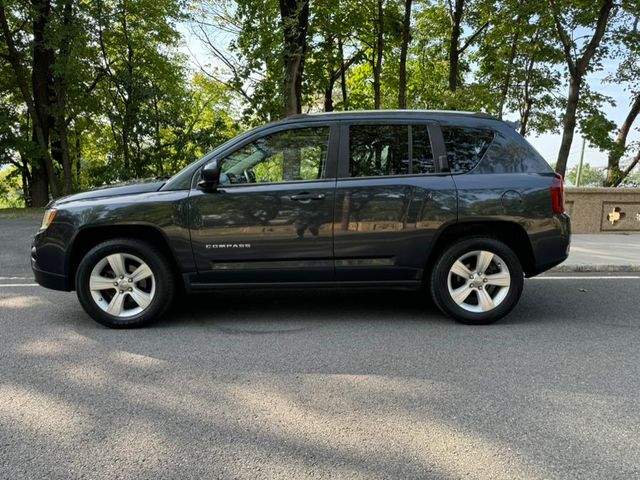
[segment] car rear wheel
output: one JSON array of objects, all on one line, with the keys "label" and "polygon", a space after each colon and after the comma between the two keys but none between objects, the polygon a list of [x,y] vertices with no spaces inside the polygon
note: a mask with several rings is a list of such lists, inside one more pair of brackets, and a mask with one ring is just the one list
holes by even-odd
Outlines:
[{"label": "car rear wheel", "polygon": [[446,249],[437,261],[432,271],[430,289],[435,304],[446,314],[463,323],[472,324],[486,324],[494,322],[509,313],[516,305],[521,295],[523,287],[523,271],[519,260],[512,250],[505,244],[495,239],[487,237],[474,237],[459,241]]},{"label": "car rear wheel", "polygon": [[81,304],[87,313],[96,321],[111,328],[132,328],[144,326],[160,317],[170,305],[174,294],[174,283],[172,273],[165,257],[153,246],[141,241],[129,239],[116,239],[99,244],[87,253],[80,263],[76,275],[76,291]]}]

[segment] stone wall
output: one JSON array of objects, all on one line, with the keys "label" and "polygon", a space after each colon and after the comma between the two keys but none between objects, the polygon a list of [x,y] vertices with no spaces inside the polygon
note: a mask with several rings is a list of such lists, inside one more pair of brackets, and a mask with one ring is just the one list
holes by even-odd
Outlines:
[{"label": "stone wall", "polygon": [[567,213],[571,216],[573,233],[640,232],[640,189],[598,188],[565,188],[565,206]]}]

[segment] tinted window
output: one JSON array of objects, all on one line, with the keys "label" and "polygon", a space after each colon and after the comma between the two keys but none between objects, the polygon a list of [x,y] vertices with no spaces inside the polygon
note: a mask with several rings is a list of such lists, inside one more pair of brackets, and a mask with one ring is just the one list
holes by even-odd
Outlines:
[{"label": "tinted window", "polygon": [[283,131],[262,137],[248,144],[226,157],[222,169],[221,183],[225,184],[248,183],[273,183],[291,181],[314,180],[325,177],[329,131],[329,127],[315,127]]},{"label": "tinted window", "polygon": [[[428,131],[426,125],[356,125],[352,125],[350,129],[350,158],[349,169],[351,177],[374,176],[380,176],[435,173],[435,168]],[[409,148],[409,131],[411,127],[412,149]]]},{"label": "tinted window", "polygon": [[551,170],[543,158],[518,134],[514,131],[498,131],[493,142],[478,166],[474,171],[478,173],[538,173],[547,172]]},{"label": "tinted window", "polygon": [[350,173],[352,177],[371,176],[398,175],[409,174],[408,125],[355,125],[350,127]]},{"label": "tinted window", "polygon": [[494,132],[490,129],[470,127],[452,126],[442,126],[442,132],[443,134],[449,167],[452,173],[461,173],[469,171],[475,167],[485,154],[494,137]]}]

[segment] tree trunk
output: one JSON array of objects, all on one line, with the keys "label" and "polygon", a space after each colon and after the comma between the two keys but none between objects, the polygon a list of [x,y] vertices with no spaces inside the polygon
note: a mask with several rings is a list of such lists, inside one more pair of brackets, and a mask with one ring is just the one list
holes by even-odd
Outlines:
[{"label": "tree trunk", "polygon": [[24,205],[27,208],[31,206],[30,177],[26,159],[21,155],[22,159],[21,164],[22,164],[20,168],[21,174],[22,185]]},{"label": "tree trunk", "polygon": [[401,50],[400,58],[399,75],[398,107],[400,109],[406,109],[407,105],[406,99],[407,89],[407,60],[408,48],[410,39],[411,13],[412,0],[405,0],[405,9],[403,23]]},{"label": "tree trunk", "polygon": [[324,93],[324,111],[329,112],[334,110],[333,99],[333,92],[335,84],[338,80],[341,80],[342,87],[343,109],[346,109],[346,100],[347,100],[345,75],[347,70],[362,57],[362,51],[356,52],[346,63],[343,56],[342,44],[340,39],[338,39],[339,57],[340,65],[337,71],[328,71],[328,83]]},{"label": "tree trunk", "polygon": [[81,142],[81,137],[76,127],[74,134],[75,136],[75,149],[76,183],[77,188],[81,187],[81,159],[82,155]]},{"label": "tree trunk", "polygon": [[504,79],[501,89],[500,101],[498,111],[498,118],[502,121],[505,106],[511,84],[511,77],[513,68],[513,64],[516,56],[517,48],[519,37],[519,32],[520,16],[516,21],[516,30],[513,35]]},{"label": "tree trunk", "polygon": [[301,113],[302,109],[301,103],[302,93],[302,74],[304,67],[306,48],[307,33],[309,21],[309,0],[280,0],[281,21],[284,33],[285,68],[284,85],[284,115],[288,116]]},{"label": "tree trunk", "polygon": [[617,187],[631,172],[639,163],[640,165],[640,151],[638,151],[635,156],[627,167],[621,174],[615,184],[611,186]]},{"label": "tree trunk", "polygon": [[375,61],[373,67],[373,77],[374,99],[374,109],[380,109],[381,105],[381,78],[382,60],[384,44],[384,15],[383,6],[384,0],[377,0],[376,45]]},{"label": "tree trunk", "polygon": [[[58,192],[53,167],[48,148],[48,137],[45,122],[39,114],[39,110],[29,89],[27,75],[21,62],[20,55],[16,47],[11,30],[9,27],[4,8],[4,4],[0,2],[0,24],[7,48],[7,59],[12,67],[16,78],[16,82],[27,108],[28,113],[32,120],[33,128],[33,137],[39,148],[40,158],[32,164],[33,171],[32,176],[33,180],[31,192],[34,206],[44,206],[48,201],[47,181],[53,197],[58,197]],[[34,21],[34,64],[32,71],[32,79],[35,78],[36,65],[35,58],[35,50],[41,52],[46,50],[43,42],[44,24],[39,23],[43,12],[39,9]],[[37,67],[40,72],[44,62],[38,62]],[[39,43],[35,43],[36,33],[38,33]],[[43,2],[46,7],[48,2]]]},{"label": "tree trunk", "polygon": [[563,121],[563,133],[556,166],[556,172],[564,177],[566,170],[569,155],[576,125],[576,115],[582,81],[582,76],[570,76],[569,89],[566,108]]},{"label": "tree trunk", "polygon": [[332,79],[329,79],[329,85],[325,88],[324,97],[324,112],[331,112],[334,110],[333,99],[333,93],[334,83]]},{"label": "tree trunk", "polygon": [[158,105],[158,98],[156,94],[154,94],[153,99],[154,114],[155,118],[154,121],[155,145],[156,169],[156,176],[163,177],[164,175],[164,155],[162,155],[162,143],[160,127],[160,117]]},{"label": "tree trunk", "polygon": [[530,97],[530,85],[533,77],[533,73],[535,62],[535,56],[532,52],[532,54],[528,61],[523,92],[522,106],[520,108],[520,128],[519,133],[523,136],[525,136],[527,132],[528,122],[530,117],[533,101]]},{"label": "tree trunk", "polygon": [[67,88],[65,76],[69,66],[70,46],[71,40],[70,35],[73,11],[72,10],[72,0],[66,0],[63,6],[63,17],[62,38],[59,55],[56,60],[57,68],[53,78],[53,87],[55,95],[55,106],[54,125],[58,136],[60,159],[63,170],[63,193],[67,195],[73,192],[73,178],[70,152],[67,129],[66,102]]},{"label": "tree trunk", "polygon": [[129,131],[129,122],[128,118],[129,116],[128,111],[129,107],[128,104],[125,104],[125,111],[122,126],[122,133],[121,133],[123,149],[124,173],[126,176],[128,173],[131,165],[130,152],[130,147],[129,140],[130,142]]},{"label": "tree trunk", "polygon": [[455,0],[455,7],[453,12],[450,11],[451,25],[451,32],[449,48],[449,72],[448,87],[450,91],[454,91],[458,88],[459,68],[459,57],[460,53],[459,48],[459,43],[461,32],[461,24],[464,6],[464,0]]},{"label": "tree trunk", "polygon": [[626,149],[626,145],[628,134],[632,127],[637,117],[640,113],[640,93],[635,96],[630,110],[622,125],[616,138],[614,146],[609,153],[608,158],[608,163],[607,176],[604,186],[617,186],[624,178],[623,173],[620,168],[620,161]]},{"label": "tree trunk", "polygon": [[346,75],[346,70],[344,58],[344,50],[342,40],[339,36],[338,40],[338,44],[340,56],[341,70],[341,79],[340,77],[341,85],[341,90],[343,106],[342,105],[343,110],[347,110],[347,98]]}]

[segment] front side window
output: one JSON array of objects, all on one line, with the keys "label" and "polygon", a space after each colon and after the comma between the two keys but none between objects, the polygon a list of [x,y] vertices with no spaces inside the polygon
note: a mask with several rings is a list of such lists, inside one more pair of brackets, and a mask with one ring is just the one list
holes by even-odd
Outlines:
[{"label": "front side window", "polygon": [[435,169],[428,130],[426,125],[351,125],[350,130],[349,174],[353,177],[385,176],[435,173]]},{"label": "front side window", "polygon": [[221,183],[228,184],[278,183],[282,182],[318,180],[325,177],[329,136],[329,127],[314,127],[289,130],[276,133],[262,137],[248,144],[232,153],[225,158],[222,168]]},{"label": "front side window", "polygon": [[492,142],[494,138],[494,133],[491,129],[473,127],[451,126],[444,126],[443,124],[442,129],[449,167],[452,173],[462,173],[467,172],[473,169],[483,157]]}]

